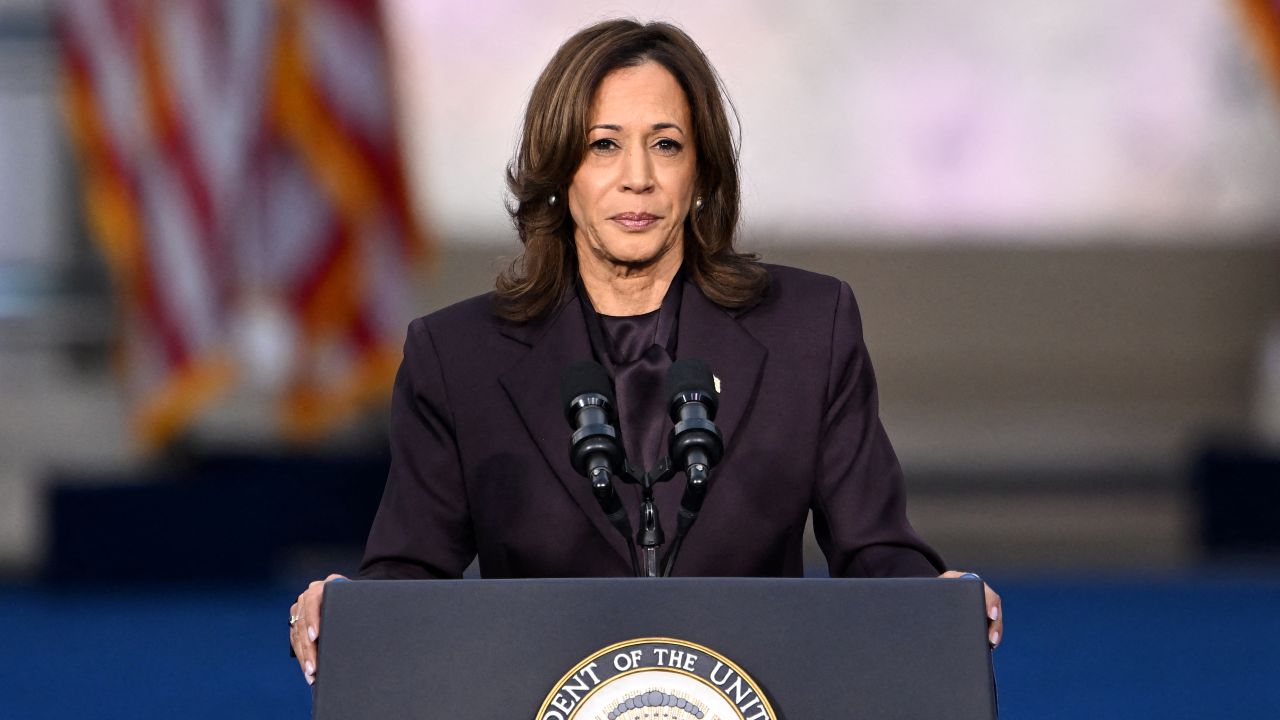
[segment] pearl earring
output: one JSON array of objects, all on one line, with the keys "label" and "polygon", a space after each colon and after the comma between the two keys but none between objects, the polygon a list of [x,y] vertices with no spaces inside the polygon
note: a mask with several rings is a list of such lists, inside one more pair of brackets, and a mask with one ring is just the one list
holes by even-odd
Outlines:
[{"label": "pearl earring", "polygon": [[703,200],[700,196],[695,199],[694,206],[695,210],[700,210],[703,206]]},{"label": "pearl earring", "polygon": [[549,196],[548,201],[548,205],[553,207],[557,204],[558,200],[558,196],[554,193]]}]

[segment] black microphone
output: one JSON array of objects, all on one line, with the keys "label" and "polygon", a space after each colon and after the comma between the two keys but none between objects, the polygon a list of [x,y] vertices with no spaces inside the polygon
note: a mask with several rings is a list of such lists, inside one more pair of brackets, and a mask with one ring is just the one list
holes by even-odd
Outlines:
[{"label": "black microphone", "polygon": [[715,389],[713,376],[707,365],[699,359],[687,358],[674,361],[667,374],[667,394],[669,398],[669,413],[675,425],[670,437],[669,448],[670,457],[678,469],[684,469],[688,483],[681,505],[695,513],[700,509],[707,478],[711,467],[719,462],[723,454],[723,440],[720,432],[713,422],[718,408],[719,396]]},{"label": "black microphone", "polygon": [[574,470],[590,480],[593,493],[610,523],[623,534],[631,552],[633,569],[638,575],[638,564],[631,541],[631,527],[623,505],[611,481],[615,469],[622,469],[625,461],[623,449],[613,422],[613,409],[616,404],[613,393],[611,380],[606,370],[598,362],[587,360],[570,365],[563,373],[561,380],[561,396],[566,418],[573,431],[570,442],[570,461]]},{"label": "black microphone", "polygon": [[711,467],[720,461],[723,454],[723,440],[720,432],[713,422],[718,408],[719,398],[711,371],[703,361],[693,358],[675,360],[667,374],[667,395],[669,399],[669,413],[675,425],[669,438],[669,457],[673,465],[686,473],[686,485],[678,513],[676,537],[663,563],[663,576],[670,576],[686,534],[697,519],[706,493]]}]

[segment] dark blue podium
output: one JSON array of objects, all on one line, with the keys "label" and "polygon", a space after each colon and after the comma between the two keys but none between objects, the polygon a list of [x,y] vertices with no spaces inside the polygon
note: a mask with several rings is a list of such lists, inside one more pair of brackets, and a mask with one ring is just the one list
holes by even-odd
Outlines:
[{"label": "dark blue podium", "polygon": [[319,720],[412,718],[580,720],[781,719],[841,718],[990,719],[997,716],[995,685],[987,642],[982,583],[975,579],[625,579],[386,581],[332,583],[326,586],[313,717]]}]

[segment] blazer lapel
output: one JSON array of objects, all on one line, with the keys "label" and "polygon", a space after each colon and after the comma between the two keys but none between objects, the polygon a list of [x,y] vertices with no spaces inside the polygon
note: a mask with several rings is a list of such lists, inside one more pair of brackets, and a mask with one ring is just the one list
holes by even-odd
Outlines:
[{"label": "blazer lapel", "polygon": [[560,379],[564,369],[574,362],[591,358],[592,354],[583,315],[576,295],[566,302],[546,321],[504,328],[503,334],[530,346],[529,352],[510,369],[500,376],[500,381],[519,414],[529,434],[563,486],[605,539],[630,566],[630,553],[622,537],[607,521],[590,488],[588,480],[574,472],[569,459],[570,430],[564,415],[559,389]]},{"label": "blazer lapel", "polygon": [[708,300],[692,281],[685,281],[678,332],[677,357],[702,359],[720,381],[720,402],[715,422],[724,438],[726,453],[732,453],[734,435],[754,400],[768,351],[727,311]]}]

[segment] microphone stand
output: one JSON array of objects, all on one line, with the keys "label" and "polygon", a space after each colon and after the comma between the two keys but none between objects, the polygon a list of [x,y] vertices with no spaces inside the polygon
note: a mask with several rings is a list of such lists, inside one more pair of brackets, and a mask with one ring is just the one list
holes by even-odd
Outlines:
[{"label": "microphone stand", "polygon": [[[601,473],[598,482],[593,476],[593,485],[601,505],[610,521],[627,540],[635,577],[669,577],[673,568],[684,538],[697,519],[708,487],[711,465],[706,455],[701,454],[702,461],[692,463],[686,470],[686,488],[678,511],[676,537],[665,555],[660,553],[665,537],[654,498],[654,488],[658,483],[669,481],[678,471],[669,456],[664,456],[652,472],[647,472],[637,469],[624,459],[620,477],[626,483],[639,485],[641,489],[640,523],[633,546],[628,535],[630,528],[620,502],[613,498],[612,513],[605,497],[614,497],[606,473]],[[720,452],[716,448],[714,457],[718,461]],[[636,551],[637,545],[641,551],[638,562]],[[719,440],[718,430],[714,439]]]},{"label": "microphone stand", "polygon": [[[718,397],[714,392],[692,389],[679,391],[672,399],[672,418],[676,423],[669,436],[667,453],[652,471],[647,472],[636,468],[624,457],[620,474],[624,482],[641,485],[640,523],[634,546],[630,546],[633,568],[638,577],[666,577],[670,576],[684,538],[698,517],[708,486],[711,467],[720,460],[723,453],[723,441],[720,432],[713,422]],[[665,537],[654,498],[655,484],[670,480],[680,469],[687,475],[686,488],[679,508],[676,537],[668,553],[659,560]],[[613,512],[605,511],[612,523],[625,535],[625,512],[615,498],[611,505]],[[605,495],[611,495],[612,488],[607,479],[597,482],[592,478],[602,507],[606,506]],[[641,562],[636,563],[635,546],[641,549]],[[682,463],[679,469],[672,460],[673,455]],[[710,378],[710,373],[703,365],[702,370]]]},{"label": "microphone stand", "polygon": [[[632,552],[637,545],[641,549],[640,562],[636,569],[636,577],[661,577],[661,569],[658,552],[665,541],[665,536],[654,499],[653,489],[657,482],[665,481],[671,477],[670,471],[664,476],[637,470],[627,460],[621,477],[625,482],[640,485],[641,492],[640,522]],[[669,462],[665,458],[664,463],[669,466]]]},{"label": "microphone stand", "polygon": [[[682,504],[676,540],[669,552],[660,560],[660,550],[666,540],[654,499],[653,489],[658,483],[670,480],[677,472],[669,457],[663,457],[653,472],[638,472],[628,464],[623,479],[627,482],[639,484],[642,492],[639,529],[636,536],[636,545],[640,546],[643,571],[636,574],[641,577],[669,577],[680,544],[696,516],[696,511],[689,518]],[[705,490],[705,474],[699,487]]]},{"label": "microphone stand", "polygon": [[644,577],[659,577],[659,563],[658,558],[659,550],[665,539],[654,500],[652,490],[653,486],[646,474],[646,481],[642,486],[641,523],[636,540],[642,551]]}]

